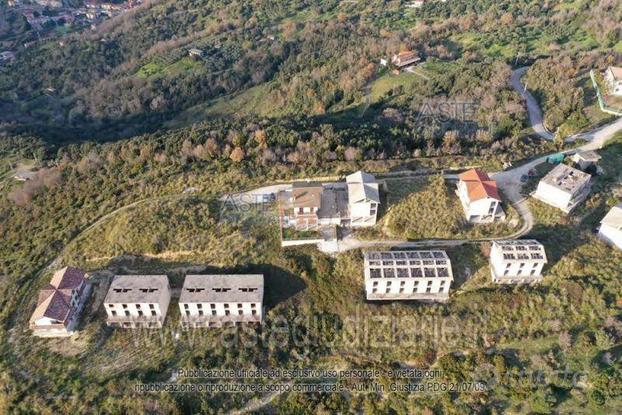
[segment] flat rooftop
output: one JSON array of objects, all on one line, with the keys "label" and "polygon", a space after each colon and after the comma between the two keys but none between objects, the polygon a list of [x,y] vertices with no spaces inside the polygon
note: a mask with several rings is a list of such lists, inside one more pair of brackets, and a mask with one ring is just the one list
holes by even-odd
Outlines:
[{"label": "flat rooftop", "polygon": [[451,262],[445,251],[438,251],[372,251],[364,253],[364,262],[366,278],[425,278],[440,277],[453,278]]},{"label": "flat rooftop", "polygon": [[535,240],[506,240],[502,241],[494,241],[493,244],[499,247],[504,260],[530,260],[547,261],[545,249],[542,244]]},{"label": "flat rooftop", "polygon": [[118,275],[114,277],[104,301],[106,303],[155,303],[159,302],[163,295],[169,292],[169,285],[167,275]]},{"label": "flat rooftop", "polygon": [[584,185],[590,181],[591,175],[564,164],[559,164],[549,173],[542,179],[542,182],[567,192],[573,194],[580,190]]},{"label": "flat rooftop", "polygon": [[208,275],[186,275],[179,302],[184,303],[252,302],[259,303],[263,301],[264,287],[264,278],[262,274],[212,274]]}]

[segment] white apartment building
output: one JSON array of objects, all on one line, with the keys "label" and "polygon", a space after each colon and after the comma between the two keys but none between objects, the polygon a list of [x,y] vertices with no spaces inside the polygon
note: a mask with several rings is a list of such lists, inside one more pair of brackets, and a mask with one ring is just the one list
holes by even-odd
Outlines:
[{"label": "white apartment building", "polygon": [[179,302],[182,327],[221,327],[225,325],[236,325],[242,323],[261,323],[263,309],[264,277],[260,274],[250,274],[245,275],[231,274],[227,275],[186,275]]},{"label": "white apartment building", "polygon": [[605,73],[605,80],[607,84],[609,94],[616,96],[622,96],[622,67],[615,67],[609,66]]},{"label": "white apartment building", "polygon": [[619,204],[611,209],[601,222],[601,225],[599,231],[599,237],[606,242],[617,247],[617,248],[622,250],[622,204]]},{"label": "white apartment building", "polygon": [[552,206],[561,209],[564,213],[569,213],[587,198],[591,189],[591,175],[564,164],[559,164],[539,182],[538,187],[533,197]]},{"label": "white apartment building", "polygon": [[346,181],[348,192],[348,199],[350,223],[351,227],[364,227],[376,225],[377,218],[378,206],[380,205],[379,186],[373,175],[360,171],[346,177]]},{"label": "white apartment building", "polygon": [[447,301],[449,297],[449,292],[453,277],[450,259],[444,251],[372,251],[364,253],[364,266],[366,295],[368,300],[412,300],[435,301]]},{"label": "white apartment building", "polygon": [[542,281],[542,272],[544,265],[548,262],[544,246],[535,240],[507,240],[493,242],[490,255],[490,260],[492,279],[493,283],[508,284],[528,284]]},{"label": "white apartment building", "polygon": [[104,304],[107,315],[107,325],[112,327],[133,328],[143,327],[148,328],[162,328],[170,302],[171,294],[167,275],[117,275],[113,280],[105,299]]},{"label": "white apartment building", "polygon": [[472,169],[459,175],[459,180],[456,192],[460,200],[467,220],[472,223],[490,223],[499,220],[505,220],[505,213],[501,206],[502,201],[498,191],[496,182],[489,177],[485,172],[477,169]]}]

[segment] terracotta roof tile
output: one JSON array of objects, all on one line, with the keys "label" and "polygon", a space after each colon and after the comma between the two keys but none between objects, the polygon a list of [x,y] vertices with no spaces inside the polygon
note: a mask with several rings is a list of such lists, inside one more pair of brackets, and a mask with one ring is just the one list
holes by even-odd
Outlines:
[{"label": "terracotta roof tile", "polygon": [[501,201],[496,182],[489,177],[488,174],[478,169],[472,169],[459,175],[459,179],[466,183],[468,195],[471,201],[474,201],[486,198],[490,198]]}]

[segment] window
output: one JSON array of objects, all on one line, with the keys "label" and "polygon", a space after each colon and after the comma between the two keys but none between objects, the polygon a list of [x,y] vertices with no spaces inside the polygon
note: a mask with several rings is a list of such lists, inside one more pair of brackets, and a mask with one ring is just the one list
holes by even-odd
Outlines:
[{"label": "window", "polygon": [[210,304],[210,307],[212,310],[216,308],[216,304],[212,304],[214,303]]},{"label": "window", "polygon": [[240,310],[242,308],[242,304],[240,303],[238,303],[237,306]]},{"label": "window", "polygon": [[216,314],[216,310],[212,310],[212,315],[215,316]]},{"label": "window", "polygon": [[156,316],[157,314],[155,310],[151,310],[151,316]]},{"label": "window", "polygon": [[126,311],[124,312],[126,317],[129,317],[130,315],[129,311],[128,310],[124,310]]},{"label": "window", "polygon": [[404,293],[404,288],[402,287],[401,286],[399,292],[400,294]]},{"label": "window", "polygon": [[113,316],[117,316],[117,312],[115,310],[111,310],[111,315]]},{"label": "window", "polygon": [[155,309],[155,305],[153,304],[149,304],[149,308],[152,310]]},{"label": "window", "polygon": [[257,303],[256,305],[256,303],[252,303],[251,306],[251,308],[256,308]]},{"label": "window", "polygon": [[376,281],[373,282],[373,287],[377,287],[378,286],[378,282]]},{"label": "window", "polygon": [[391,288],[390,287],[388,284],[385,291],[386,294],[390,293]]},{"label": "window", "polygon": [[372,293],[377,293],[377,288],[373,288],[372,291]]},{"label": "window", "polygon": [[142,310],[138,310],[138,316],[142,317],[144,314]]},{"label": "window", "polygon": [[122,307],[125,309],[128,307],[127,304],[122,304]]},{"label": "window", "polygon": [[184,304],[184,308],[187,309],[189,308],[189,304],[185,303]]},{"label": "window", "polygon": [[520,266],[518,267],[523,268],[525,265],[525,263],[520,263]]},{"label": "window", "polygon": [[252,310],[251,313],[252,311],[252,315],[256,315],[257,314],[257,310]]},{"label": "window", "polygon": [[243,312],[240,308],[238,311],[238,315],[242,315],[243,313]]},{"label": "window", "polygon": [[225,315],[228,316],[230,315],[230,312],[227,308],[225,311]]},{"label": "window", "polygon": [[204,314],[203,310],[201,309],[199,309],[198,312],[199,316],[203,316]]},{"label": "window", "polygon": [[228,309],[229,308],[229,304],[227,303],[225,303],[224,306],[225,309]]},{"label": "window", "polygon": [[198,303],[197,306],[198,309],[202,309],[203,304],[202,303]]},{"label": "window", "polygon": [[110,308],[114,308],[114,304],[108,304],[109,309]]},{"label": "window", "polygon": [[186,316],[190,316],[190,310],[186,309],[185,312]]}]

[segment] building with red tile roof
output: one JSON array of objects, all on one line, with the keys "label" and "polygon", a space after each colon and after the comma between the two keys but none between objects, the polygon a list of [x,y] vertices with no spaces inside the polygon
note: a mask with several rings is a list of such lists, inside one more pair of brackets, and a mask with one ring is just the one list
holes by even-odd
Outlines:
[{"label": "building with red tile roof", "polygon": [[489,177],[488,174],[478,169],[473,169],[460,174],[457,192],[462,204],[467,220],[474,223],[488,223],[504,219],[505,215],[501,206],[502,200],[500,196],[496,182]]},{"label": "building with red tile roof", "polygon": [[49,284],[40,290],[36,307],[31,317],[29,325],[35,335],[50,337],[70,335],[75,325],[83,300],[83,296],[86,284],[86,273],[78,268],[65,267],[54,274]]}]

